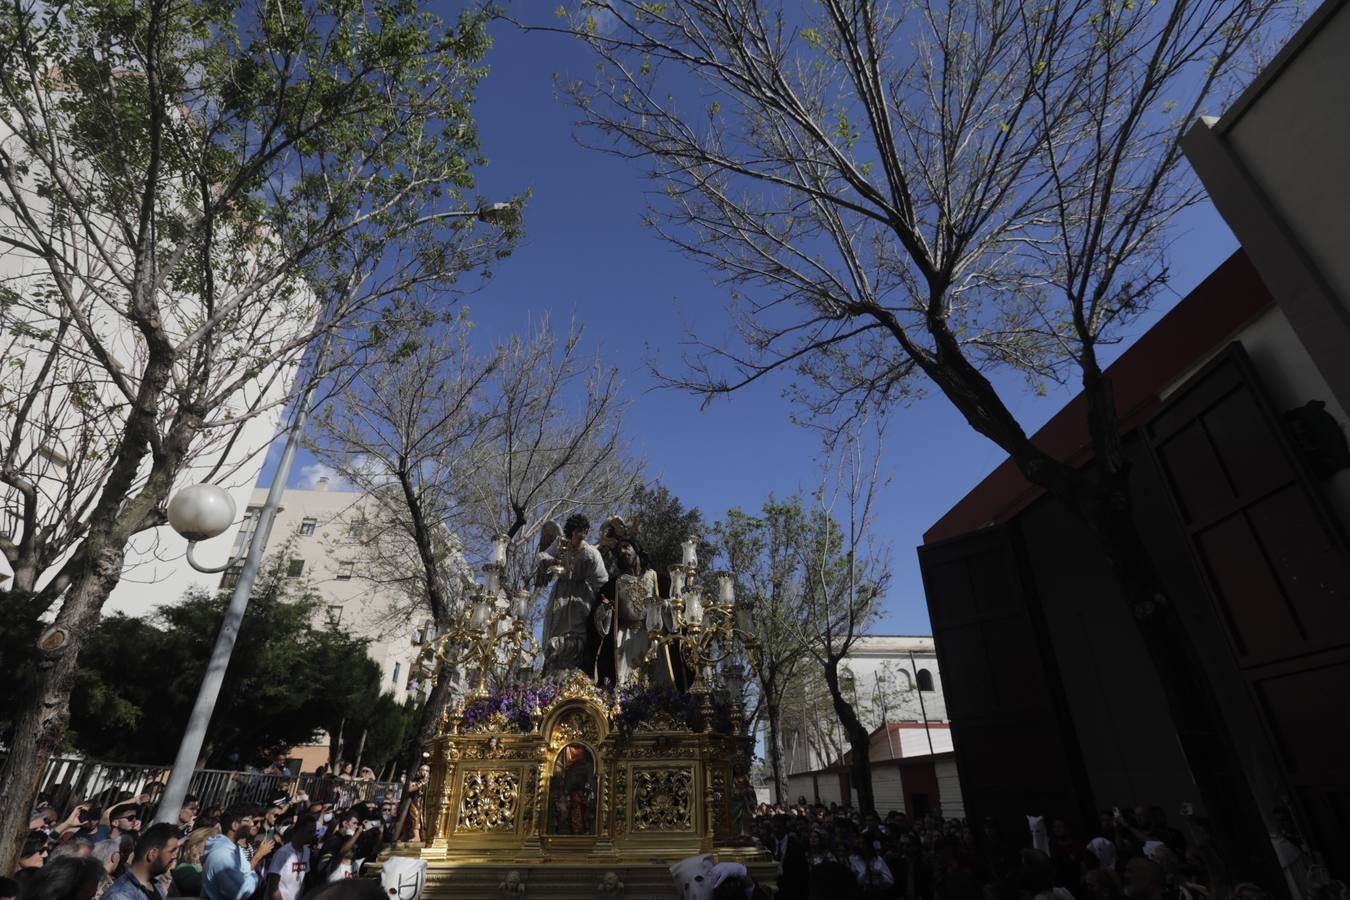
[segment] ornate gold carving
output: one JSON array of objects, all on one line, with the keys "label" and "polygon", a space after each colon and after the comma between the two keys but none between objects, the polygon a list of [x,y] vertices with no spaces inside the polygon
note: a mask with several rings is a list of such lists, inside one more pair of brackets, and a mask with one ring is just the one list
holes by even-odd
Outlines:
[{"label": "ornate gold carving", "polygon": [[476,722],[473,726],[461,729],[461,733],[470,734],[486,733],[499,734],[518,732],[520,730],[500,711],[496,711],[489,716]]},{"label": "ornate gold carving", "polygon": [[710,788],[709,823],[714,833],[718,833],[720,829],[724,824],[722,812],[723,806],[722,800],[726,795],[726,775],[724,769],[720,766],[713,766],[710,771]]},{"label": "ornate gold carving", "polygon": [[615,791],[616,804],[614,812],[614,828],[616,837],[624,835],[627,831],[627,777],[628,771],[626,766],[618,765],[615,777],[616,782]]},{"label": "ornate gold carving", "polygon": [[[535,812],[535,823],[529,827],[527,833],[533,834],[542,833],[548,817],[545,795],[551,761],[546,759],[534,772],[533,779],[534,786],[532,808]],[[543,752],[548,752],[545,747]]]},{"label": "ornate gold carving", "polygon": [[634,772],[634,782],[632,827],[634,831],[692,831],[693,812],[692,799],[694,776],[693,769],[680,768],[676,769],[641,769]]},{"label": "ornate gold carving", "polygon": [[598,813],[599,837],[608,837],[610,829],[610,801],[611,795],[610,790],[611,766],[602,763],[598,773],[599,797]]},{"label": "ornate gold carving", "polygon": [[573,669],[559,686],[558,692],[547,707],[546,712],[569,700],[583,699],[600,701],[602,696],[597,690],[593,681],[581,671]]},{"label": "ornate gold carving", "polygon": [[595,744],[600,739],[599,730],[593,717],[580,707],[564,713],[553,726],[550,742],[550,746],[556,748],[579,741]]},{"label": "ornate gold carving", "polygon": [[618,713],[617,703],[598,689],[589,677],[577,670],[573,670],[559,686],[558,692],[545,708],[540,711],[542,718],[546,719],[554,711],[568,702],[580,700],[587,701],[605,716],[611,718]]},{"label": "ornate gold carving", "polygon": [[636,732],[689,732],[690,730],[686,722],[677,719],[666,711],[659,711],[641,720],[637,725]]},{"label": "ornate gold carving", "polygon": [[453,815],[451,801],[453,782],[459,753],[452,741],[446,740],[442,752],[443,771],[439,795],[439,801],[434,814],[429,818],[434,826],[437,840],[443,838],[450,832],[450,820]]},{"label": "ornate gold carving", "polygon": [[533,746],[515,747],[509,747],[502,743],[485,742],[466,746],[463,751],[463,758],[467,760],[532,760],[537,758],[538,750]]},{"label": "ornate gold carving", "polygon": [[457,830],[487,832],[513,831],[515,827],[515,816],[518,799],[518,780],[515,772],[507,770],[471,770],[465,772],[462,786]]},{"label": "ornate gold carving", "polygon": [[527,834],[531,830],[536,808],[535,783],[538,776],[536,771],[532,768],[525,772],[525,783],[521,795],[523,799],[523,817],[524,828]]},{"label": "ornate gold carving", "polygon": [[629,748],[626,754],[629,758],[640,759],[675,759],[694,758],[697,754],[698,748],[693,744],[667,745],[640,745]]}]

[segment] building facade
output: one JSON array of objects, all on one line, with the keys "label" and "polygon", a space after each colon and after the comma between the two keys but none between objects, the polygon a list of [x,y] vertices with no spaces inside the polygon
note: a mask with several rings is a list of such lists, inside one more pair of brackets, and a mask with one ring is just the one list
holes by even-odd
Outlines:
[{"label": "building facade", "polygon": [[[1350,256],[1344,253],[1350,173],[1344,164],[1346,119],[1333,113],[1350,103],[1343,62],[1350,51],[1350,1],[1326,0],[1222,117],[1197,121],[1183,143],[1188,158],[1242,247],[1110,366],[1139,534],[1195,649],[1237,759],[1226,783],[1243,786],[1263,818],[1251,831],[1275,830],[1285,807],[1334,878],[1350,877],[1350,763],[1342,751],[1350,734],[1340,711],[1350,700],[1350,449]],[[1032,810],[1090,823],[1102,808],[1145,805],[1237,821],[1240,814],[1223,808],[1238,791],[1213,792],[1204,807],[1161,683],[1105,559],[1079,523],[1004,463],[930,528],[919,551],[926,595],[956,721],[957,753],[970,814],[1014,819]],[[1034,438],[1052,456],[1086,468],[1092,462],[1081,396],[1054,416]]]},{"label": "building facade", "polygon": [[[874,795],[879,812],[900,810],[912,815],[941,814],[950,818],[961,817],[962,804],[943,683],[932,636],[872,635],[861,638],[850,651],[840,671],[841,686],[870,735],[870,754]],[[857,795],[849,774],[849,748],[826,693],[807,682],[800,696],[791,698],[784,723],[785,755],[790,801],[804,796],[809,802],[855,803]]]},{"label": "building facade", "polygon": [[[310,589],[323,599],[317,615],[353,636],[369,639],[368,653],[381,667],[383,689],[400,701],[420,687],[415,680],[414,662],[419,651],[415,640],[423,621],[415,617],[390,615],[398,599],[394,590],[371,579],[362,562],[362,551],[351,536],[350,526],[367,500],[363,493],[330,489],[327,478],[319,478],[314,490],[287,489],[283,494],[266,552],[273,557],[282,553],[285,576]],[[267,488],[254,489],[234,539],[233,558],[241,559],[254,532],[258,514],[266,500]],[[232,589],[242,568],[242,561],[217,577],[219,589]]]},{"label": "building facade", "polygon": [[[1249,261],[1238,252],[1123,354],[1110,369],[1131,469],[1136,518],[1146,549],[1182,619],[1239,754],[1246,787],[1272,828],[1276,808],[1292,807],[1302,832],[1341,877],[1346,874],[1350,771],[1341,748],[1347,735],[1343,717],[1327,714],[1350,703],[1350,610],[1341,599],[1350,592],[1350,455],[1345,440],[1346,413]],[[1102,552],[1072,515],[1028,484],[1009,463],[989,475],[927,531],[919,557],[939,656],[943,664],[966,805],[971,816],[1015,819],[1035,809],[1073,823],[1091,822],[1103,808],[1149,806],[1220,816],[1226,811],[1204,806],[1170,716],[1165,691]],[[1035,437],[1055,457],[1090,464],[1080,398],[1053,417]]]},{"label": "building facade", "polygon": [[[869,732],[889,723],[940,724],[946,723],[946,705],[932,636],[869,635],[858,640],[840,668],[841,687]],[[828,694],[808,683],[802,695],[788,702],[789,716],[784,725],[786,763],[789,776],[819,770],[838,760],[847,744],[830,704]]]}]

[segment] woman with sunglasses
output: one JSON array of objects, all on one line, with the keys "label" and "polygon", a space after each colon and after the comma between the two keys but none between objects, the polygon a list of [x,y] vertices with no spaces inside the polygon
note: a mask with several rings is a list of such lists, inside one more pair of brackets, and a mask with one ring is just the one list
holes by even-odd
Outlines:
[{"label": "woman with sunglasses", "polygon": [[28,832],[18,856],[18,867],[13,874],[14,881],[18,883],[22,894],[29,880],[39,872],[46,862],[51,843],[46,831],[34,829]]}]

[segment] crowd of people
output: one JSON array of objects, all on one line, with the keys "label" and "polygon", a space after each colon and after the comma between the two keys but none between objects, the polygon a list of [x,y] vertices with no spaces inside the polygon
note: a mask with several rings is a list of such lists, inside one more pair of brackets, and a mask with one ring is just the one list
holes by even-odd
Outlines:
[{"label": "crowd of people", "polygon": [[[979,823],[931,815],[913,819],[899,811],[862,816],[848,806],[809,804],[803,798],[789,806],[759,806],[754,819],[754,841],[778,860],[778,899],[789,900],[1124,900],[1269,900],[1269,893],[1251,882],[1227,884],[1202,819],[1188,818],[1182,831],[1157,807],[1106,811],[1087,833],[1074,833],[1064,821],[1032,815],[1013,829],[989,819]],[[1344,883],[1315,879],[1288,886],[1291,894],[1304,900],[1350,900]],[[1276,836],[1276,846],[1299,841],[1295,832]],[[1287,853],[1279,853],[1291,880],[1296,877]]]},{"label": "crowd of people", "polygon": [[298,900],[334,883],[352,879],[391,842],[411,838],[419,817],[401,809],[395,792],[357,800],[361,792],[342,789],[345,780],[334,774],[321,798],[293,789],[259,801],[242,792],[228,803],[205,806],[189,794],[172,822],[156,823],[156,793],[118,796],[106,803],[83,801],[64,814],[49,802],[42,800],[34,811],[15,871],[0,880],[0,900],[164,900],[169,897],[199,897],[208,900]]},{"label": "crowd of people", "polygon": [[[862,815],[846,805],[808,804],[803,797],[794,805],[758,807],[753,820],[753,840],[777,861],[779,900],[1269,900],[1270,894],[1255,883],[1228,883],[1201,818],[1189,817],[1177,828],[1159,808],[1105,811],[1087,833],[1075,833],[1061,820],[1030,815],[1023,824],[907,816],[902,812]],[[408,804],[401,807],[394,793],[349,802],[350,791],[330,790],[313,798],[297,790],[258,802],[247,797],[206,807],[190,794],[172,822],[157,823],[154,795],[122,796],[104,805],[81,802],[64,814],[47,801],[35,809],[15,872],[0,879],[0,900],[165,900],[171,896],[216,900],[359,900],[362,867],[395,840],[417,840],[421,817],[413,813],[427,774],[424,766],[407,783]],[[1277,817],[1280,833],[1272,836],[1295,900],[1350,900],[1345,884],[1312,876],[1312,867],[1299,867],[1301,840],[1292,824]],[[718,864],[713,898],[762,895],[739,864]],[[347,882],[349,898],[334,889]]]}]

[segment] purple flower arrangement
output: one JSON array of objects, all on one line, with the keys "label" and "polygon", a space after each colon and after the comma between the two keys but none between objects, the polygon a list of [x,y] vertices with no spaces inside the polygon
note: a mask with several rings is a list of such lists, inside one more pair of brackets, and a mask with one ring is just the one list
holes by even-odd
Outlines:
[{"label": "purple flower arrangement", "polygon": [[667,687],[646,686],[638,682],[631,682],[619,688],[616,698],[620,706],[619,729],[626,736],[631,735],[639,723],[660,713],[665,713],[675,720],[693,729],[698,726],[698,708],[694,698],[689,694]]},{"label": "purple flower arrangement", "polygon": [[[616,689],[608,684],[595,689],[596,697],[604,703],[617,702],[619,708],[617,727],[625,739],[630,738],[642,721],[664,714],[693,731],[702,731],[702,716],[696,696],[668,687],[649,686],[638,682],[631,682]],[[487,697],[470,703],[463,710],[461,723],[465,730],[472,731],[498,714],[520,733],[529,733],[534,726],[531,714],[547,707],[558,696],[560,685],[556,679],[514,684],[495,691]],[[731,732],[731,708],[725,696],[716,693],[713,699],[713,730],[723,733]]]},{"label": "purple flower arrangement", "polygon": [[543,709],[556,697],[559,687],[556,681],[551,679],[533,684],[518,684],[505,687],[483,699],[472,702],[465,707],[462,717],[462,726],[467,730],[471,730],[499,713],[513,726],[523,733],[529,732],[533,726],[531,715],[534,711]]}]

